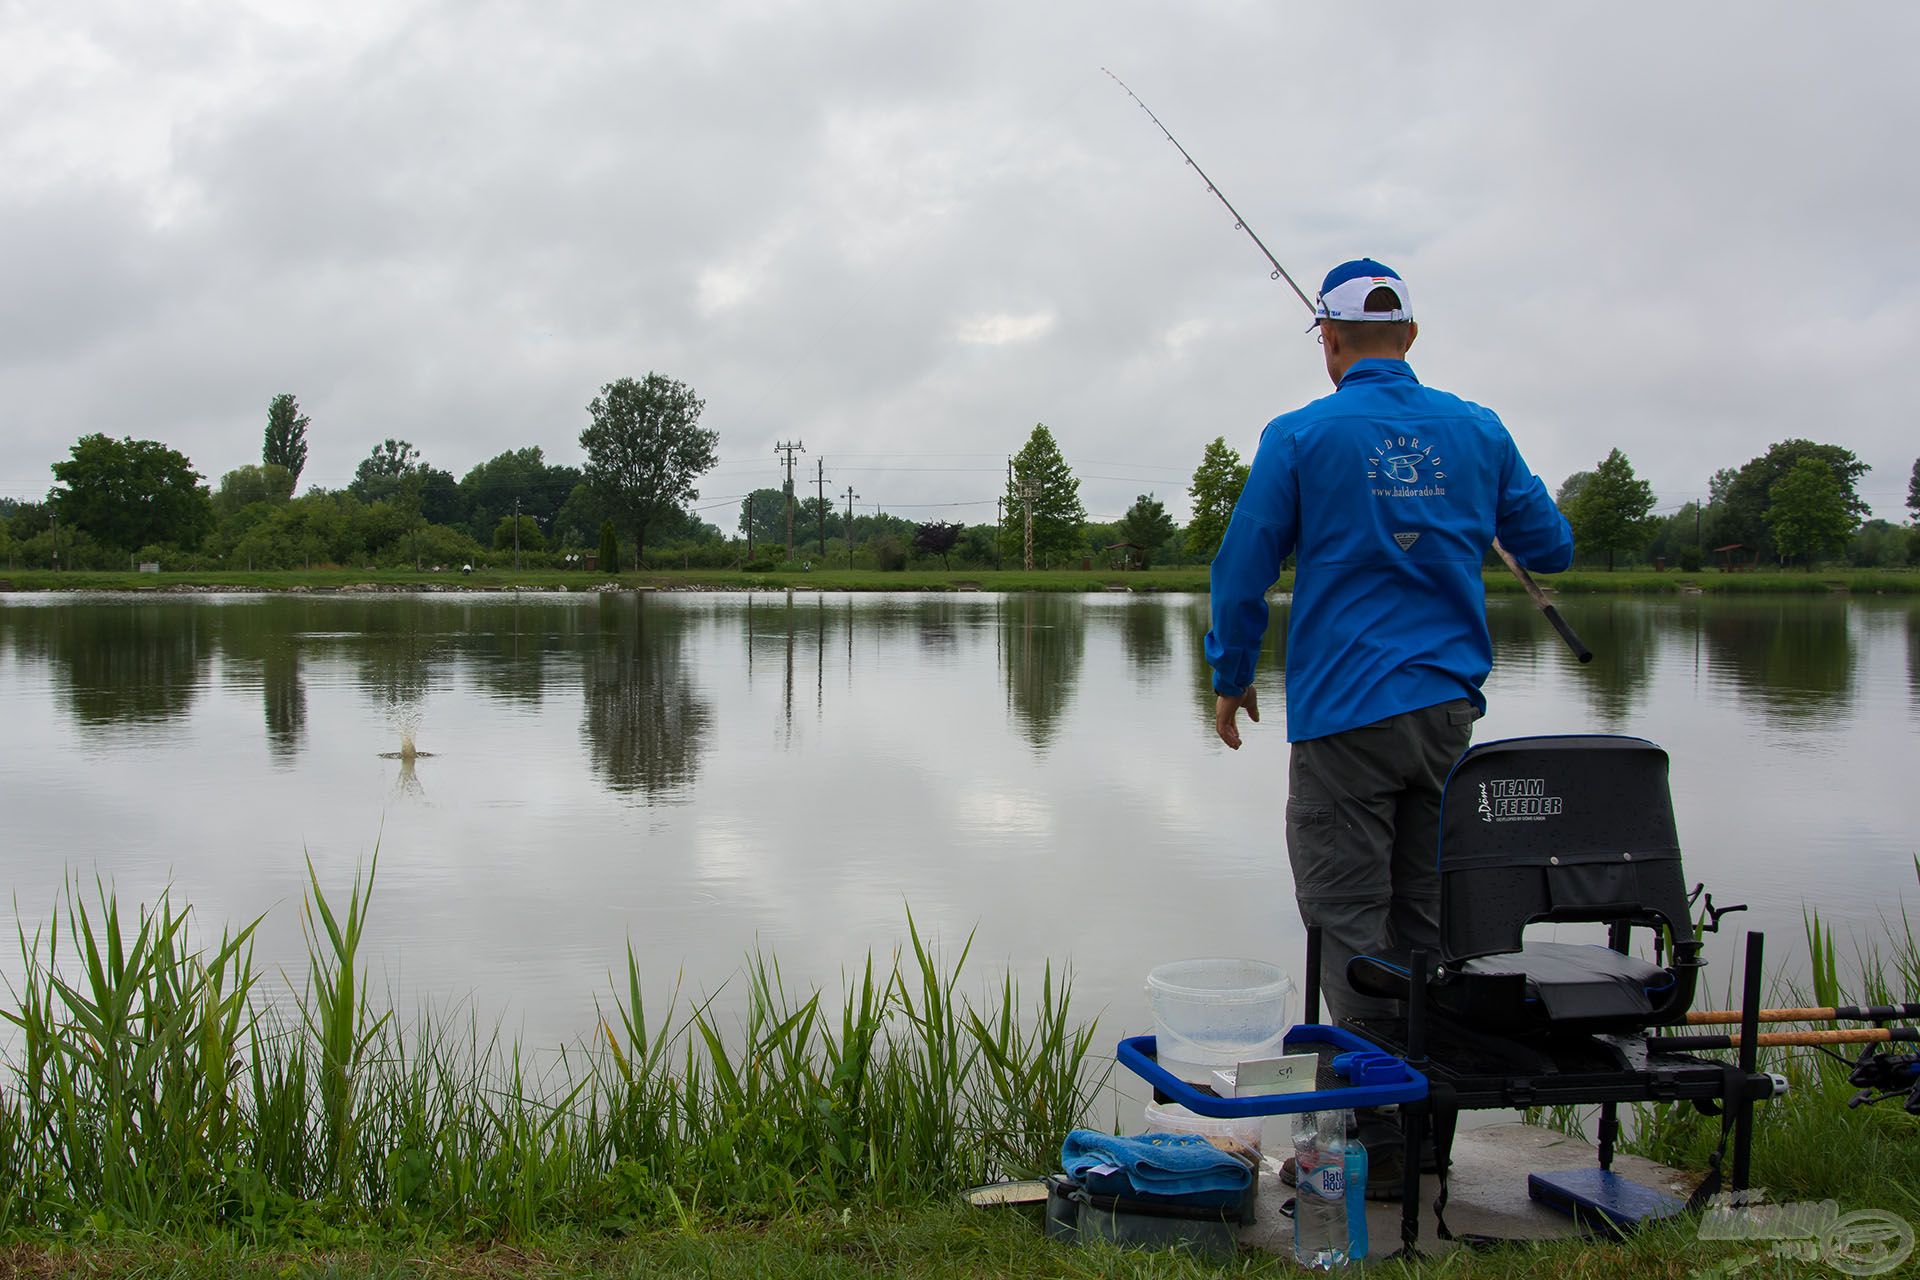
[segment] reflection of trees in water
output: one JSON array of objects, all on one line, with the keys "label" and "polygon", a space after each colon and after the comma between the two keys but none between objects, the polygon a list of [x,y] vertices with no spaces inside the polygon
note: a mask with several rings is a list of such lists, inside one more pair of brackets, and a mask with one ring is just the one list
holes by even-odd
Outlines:
[{"label": "reflection of trees in water", "polygon": [[923,600],[917,610],[916,644],[925,657],[936,664],[943,664],[951,660],[957,649],[960,626],[961,610],[955,601],[939,597]]},{"label": "reflection of trees in water", "polygon": [[[1614,732],[1626,728],[1649,690],[1650,677],[1661,634],[1675,629],[1679,610],[1667,605],[1656,606],[1644,601],[1604,598],[1581,601],[1576,609],[1557,604],[1565,618],[1594,654],[1591,662],[1577,665],[1569,655],[1565,660],[1600,725]],[[1537,619],[1537,644],[1546,652],[1565,644],[1538,610],[1529,606],[1527,611]]]},{"label": "reflection of trees in water", "polygon": [[588,655],[583,684],[583,726],[593,767],[612,791],[639,793],[648,804],[684,800],[711,739],[711,704],[699,694],[686,653],[692,626],[690,611],[648,601],[646,594],[606,593],[599,599],[597,643]]},{"label": "reflection of trees in water", "polygon": [[[1486,614],[1493,651],[1493,668],[1511,673],[1535,670],[1556,658],[1552,646],[1563,644],[1539,610],[1523,595],[1495,595],[1488,598]],[[1598,648],[1586,634],[1585,612],[1592,602],[1559,597],[1555,600],[1556,606],[1576,632],[1586,639],[1598,658]]]},{"label": "reflection of trees in water", "polygon": [[359,690],[388,713],[406,732],[419,721],[420,707],[436,678],[440,644],[434,623],[440,609],[419,598],[403,598],[354,604],[338,629],[353,633],[352,658]]},{"label": "reflection of trees in water", "polygon": [[[1260,707],[1264,724],[1279,725],[1284,735],[1284,672],[1291,601],[1291,596],[1269,597],[1269,619],[1256,668],[1255,687],[1260,696]],[[1213,672],[1206,659],[1205,640],[1211,628],[1210,603],[1204,595],[1191,602],[1183,616],[1183,625],[1190,637],[1190,683],[1196,704],[1209,724],[1213,719],[1216,699],[1213,687]]]},{"label": "reflection of trees in water", "polygon": [[83,726],[160,722],[185,716],[206,680],[214,645],[214,612],[191,603],[111,602],[0,610],[0,620],[18,657],[44,659],[56,669],[72,716]]},{"label": "reflection of trees in water", "polygon": [[1011,708],[1022,729],[1036,748],[1047,746],[1072,697],[1084,656],[1086,618],[1082,603],[1074,597],[1041,593],[1005,597],[1000,606],[1001,652]]},{"label": "reflection of trees in water", "polygon": [[509,597],[463,603],[460,620],[464,655],[469,659],[473,680],[482,691],[497,699],[537,709],[543,701],[547,661],[576,652],[580,646],[578,635],[585,610],[555,601]]},{"label": "reflection of trees in water", "polygon": [[1795,718],[1841,710],[1851,701],[1857,656],[1850,627],[1849,606],[1844,600],[1720,600],[1701,612],[1702,626],[1712,668],[1743,691],[1753,695],[1772,713]]},{"label": "reflection of trees in water", "polygon": [[1920,603],[1910,603],[1906,610],[1907,654],[1907,672],[1910,696],[1910,700],[1916,712],[1920,714]]},{"label": "reflection of trees in water", "polygon": [[313,606],[310,601],[277,599],[221,608],[216,612],[223,666],[259,678],[268,746],[273,761],[280,766],[291,766],[306,743],[307,692],[303,675],[299,635],[313,626]]},{"label": "reflection of trees in water", "polygon": [[1170,608],[1158,600],[1137,598],[1129,601],[1119,613],[1120,632],[1124,654],[1137,684],[1150,685],[1160,678],[1169,660],[1170,650],[1168,615]]}]

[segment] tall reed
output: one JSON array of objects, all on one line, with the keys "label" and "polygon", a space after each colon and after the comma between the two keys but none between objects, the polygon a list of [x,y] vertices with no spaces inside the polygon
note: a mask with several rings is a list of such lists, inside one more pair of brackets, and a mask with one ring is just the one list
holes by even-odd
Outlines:
[{"label": "tall reed", "polygon": [[1094,1032],[1070,1016],[1071,979],[1048,969],[1032,1004],[1008,976],[977,1006],[961,983],[971,940],[949,961],[908,916],[908,944],[882,963],[870,957],[832,993],[790,990],[775,956],[756,952],[741,970],[740,1013],[723,1019],[714,997],[683,1005],[678,984],[651,1010],[633,950],[590,1038],[538,1058],[467,1017],[428,1010],[405,1024],[370,1001],[364,938],[378,863],[330,900],[310,862],[301,918],[309,965],[280,1003],[269,998],[250,956],[257,920],[200,950],[168,897],[129,920],[104,884],[89,897],[70,881],[44,928],[18,934],[24,977],[1,1012],[14,1029],[0,1088],[0,1233],[219,1229],[261,1241],[380,1234],[526,1238],[557,1229],[620,1230],[711,1215],[918,1202],[974,1181],[1041,1171],[1104,1083],[1090,1051]]}]

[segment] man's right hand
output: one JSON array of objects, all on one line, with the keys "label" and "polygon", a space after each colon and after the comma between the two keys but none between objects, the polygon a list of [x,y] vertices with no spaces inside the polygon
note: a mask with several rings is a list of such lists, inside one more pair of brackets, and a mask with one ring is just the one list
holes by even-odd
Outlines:
[{"label": "man's right hand", "polygon": [[1241,695],[1232,697],[1217,694],[1215,728],[1220,740],[1231,749],[1238,750],[1242,741],[1237,722],[1237,714],[1240,709],[1245,708],[1251,721],[1257,723],[1260,719],[1255,689],[1249,686]]}]

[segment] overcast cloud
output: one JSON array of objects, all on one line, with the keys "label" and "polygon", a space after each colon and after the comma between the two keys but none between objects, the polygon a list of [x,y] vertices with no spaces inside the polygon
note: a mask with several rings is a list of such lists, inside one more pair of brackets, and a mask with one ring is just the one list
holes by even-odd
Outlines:
[{"label": "overcast cloud", "polygon": [[1412,361],[1424,380],[1497,408],[1548,485],[1622,447],[1668,507],[1704,493],[1707,477],[1793,435],[1845,444],[1874,466],[1861,487],[1879,515],[1898,520],[1920,435],[1907,396],[1916,341],[1915,7],[1901,4],[889,4],[874,0],[616,2],[0,3],[0,496],[38,498],[72,441],[88,431],[160,439],[186,452],[208,479],[258,458],[268,400],[292,390],[312,420],[306,483],[339,486],[382,437],[405,437],[456,476],[502,450],[537,443],[552,461],[577,462],[586,404],[605,381],[659,370],[696,388],[725,462],[701,484],[708,519],[731,529],[740,493],[776,481],[774,441],[804,440],[806,477],[912,517],[991,520],[1007,456],[1044,420],[1079,474],[1089,514],[1111,518],[1148,490],[1184,519],[1188,477],[1216,434],[1249,455],[1266,420],[1328,389],[1301,307],[1148,120],[1100,70],[1111,66],[1158,112],[1310,292],[1332,262],[1370,253],[1406,275],[1423,331]]}]

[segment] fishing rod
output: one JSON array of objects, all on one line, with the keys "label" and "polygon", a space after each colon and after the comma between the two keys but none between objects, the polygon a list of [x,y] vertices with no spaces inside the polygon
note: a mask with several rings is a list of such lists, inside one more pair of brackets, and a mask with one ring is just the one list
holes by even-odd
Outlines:
[{"label": "fishing rod", "polygon": [[[1887,1005],[1762,1009],[1758,1011],[1758,1020],[1762,1022],[1837,1022],[1841,1021],[1874,1022],[1920,1018],[1920,1002]],[[1687,1012],[1684,1021],[1690,1025],[1734,1024],[1741,1021],[1742,1013],[1737,1010],[1702,1011]]]},{"label": "fishing rod", "polygon": [[[1235,229],[1246,232],[1273,268],[1270,278],[1285,281],[1311,314],[1317,317],[1314,304],[1224,194],[1159,118],[1135,92],[1111,70],[1103,67],[1103,71],[1141,108],[1202,179],[1210,193],[1220,200],[1235,220]],[[1495,539],[1493,549],[1580,662],[1584,664],[1592,661],[1593,653],[1564,620],[1525,568]]]},{"label": "fishing rod", "polygon": [[[1810,1046],[1840,1044],[1903,1043],[1920,1042],[1920,1027],[1878,1027],[1756,1034],[1752,1042],[1758,1046]],[[1646,1037],[1647,1049],[1657,1052],[1739,1048],[1744,1043],[1742,1033],[1733,1033]]]}]

